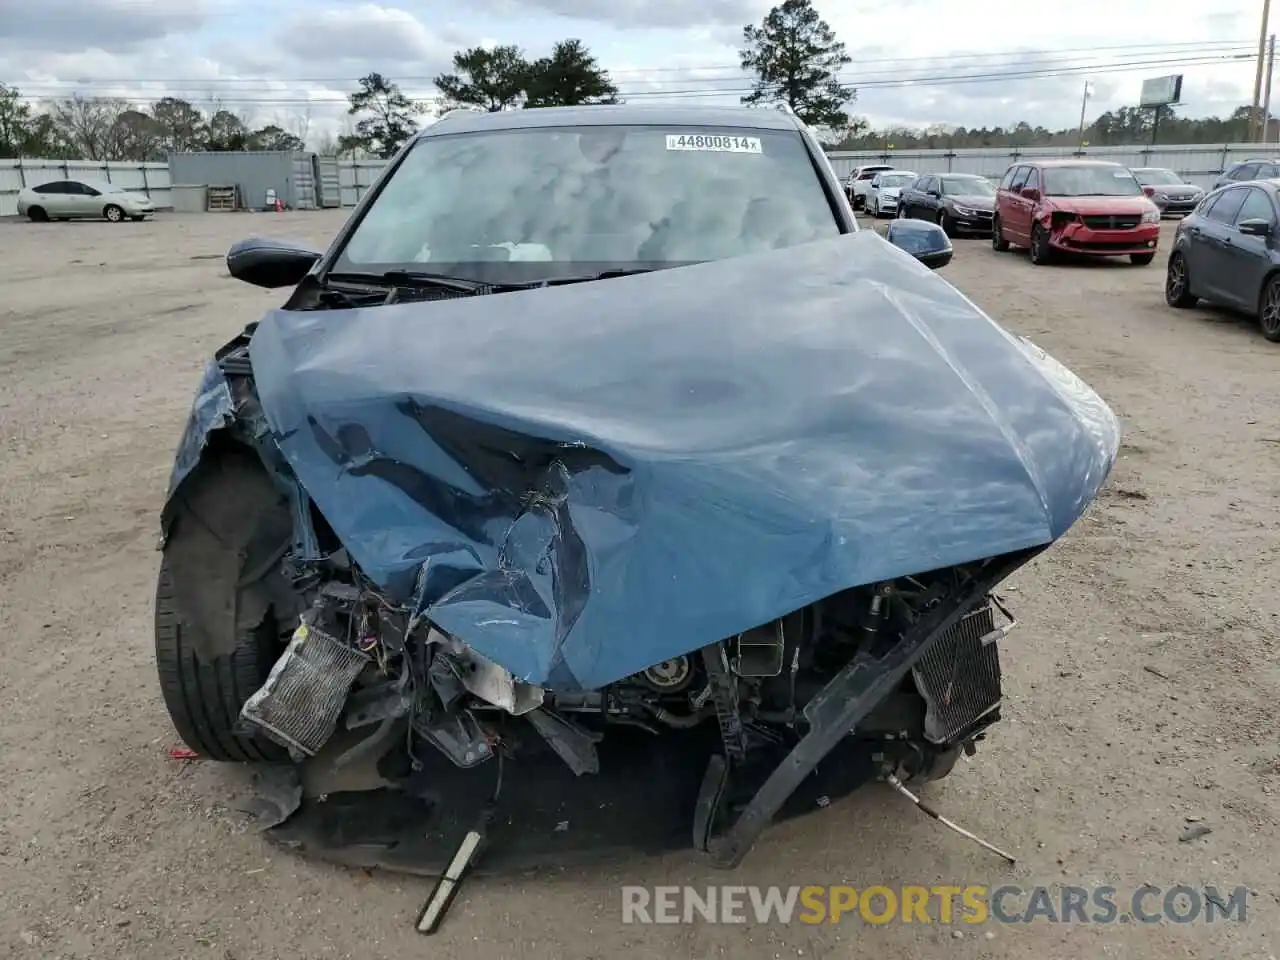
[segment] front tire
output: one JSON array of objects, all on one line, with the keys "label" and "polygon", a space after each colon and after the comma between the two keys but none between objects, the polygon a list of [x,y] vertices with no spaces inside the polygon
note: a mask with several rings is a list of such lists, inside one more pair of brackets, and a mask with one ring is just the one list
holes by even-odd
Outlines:
[{"label": "front tire", "polygon": [[162,559],[157,585],[155,616],[155,642],[157,669],[163,698],[177,733],[188,746],[206,759],[225,762],[282,761],[289,756],[284,748],[264,738],[241,735],[237,729],[240,710],[248,698],[264,683],[274,662],[278,643],[274,620],[270,615],[259,626],[241,631],[233,651],[216,657],[200,657],[183,631],[175,599],[173,580],[167,559]]},{"label": "front tire", "polygon": [[33,206],[28,209],[27,213],[28,217],[31,222],[49,222],[49,216],[43,207],[37,206]]},{"label": "front tire", "polygon": [[937,225],[942,228],[945,234],[949,237],[954,236],[954,226],[945,210],[938,212],[937,221]]},{"label": "front tire", "polygon": [[1190,293],[1190,277],[1185,257],[1181,252],[1176,251],[1170,255],[1167,271],[1165,286],[1165,298],[1168,305],[1175,308],[1183,309],[1194,307],[1199,299]]},{"label": "front tire", "polygon": [[998,252],[1006,252],[1010,249],[1010,244],[1003,236],[1001,222],[998,216],[993,218],[992,233],[992,249]]},{"label": "front tire", "polygon": [[1051,248],[1049,244],[1049,234],[1042,224],[1036,223],[1032,229],[1029,252],[1030,260],[1034,265],[1045,265],[1051,262],[1052,256]]},{"label": "front tire", "polygon": [[124,210],[119,206],[115,204],[109,204],[103,209],[103,214],[106,220],[110,222],[117,223],[122,222],[126,216]]}]

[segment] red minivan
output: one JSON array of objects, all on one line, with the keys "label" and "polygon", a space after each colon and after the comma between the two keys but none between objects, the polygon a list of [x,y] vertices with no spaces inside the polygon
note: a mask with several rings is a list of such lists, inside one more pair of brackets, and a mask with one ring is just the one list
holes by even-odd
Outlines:
[{"label": "red minivan", "polygon": [[1036,160],[1011,165],[998,187],[992,236],[993,249],[1004,252],[1012,245],[1029,248],[1031,262],[1044,265],[1061,252],[1093,256],[1128,256],[1134,265],[1147,265],[1153,261],[1158,243],[1161,216],[1158,207],[1145,196],[1141,185],[1127,167],[1111,162],[1076,160]]}]

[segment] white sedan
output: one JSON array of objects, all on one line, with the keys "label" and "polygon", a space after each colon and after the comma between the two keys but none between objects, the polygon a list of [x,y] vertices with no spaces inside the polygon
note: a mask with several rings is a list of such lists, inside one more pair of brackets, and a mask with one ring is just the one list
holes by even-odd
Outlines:
[{"label": "white sedan", "polygon": [[872,179],[866,201],[866,210],[869,215],[875,217],[890,216],[896,213],[902,189],[917,179],[917,174],[905,171],[894,170],[879,173]]},{"label": "white sedan", "polygon": [[71,219],[105,219],[112,222],[121,222],[127,219],[138,221],[154,215],[156,208],[152,200],[144,194],[131,192],[113,184],[73,180],[57,180],[24,189],[18,194],[17,213],[36,222]]}]

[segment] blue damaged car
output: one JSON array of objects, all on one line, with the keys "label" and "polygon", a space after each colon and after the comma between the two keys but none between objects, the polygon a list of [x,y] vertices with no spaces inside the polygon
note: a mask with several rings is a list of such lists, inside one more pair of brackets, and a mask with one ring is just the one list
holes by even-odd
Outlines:
[{"label": "blue damaged car", "polygon": [[1089,387],[1031,343],[1004,330],[933,270],[952,257],[946,236],[932,224],[897,220],[884,235],[859,229],[821,145],[789,111],[662,104],[449,114],[404,145],[324,254],[274,240],[243,240],[227,254],[232,276],[291,294],[214,356],[197,394],[164,504],[155,636],[160,683],[178,733],[202,756],[324,776],[364,768],[362,787],[292,789],[269,834],[293,847],[368,865],[435,870],[483,810],[493,862],[540,862],[604,850],[697,847],[723,866],[737,865],[771,821],[818,809],[867,781],[920,782],[944,776],[1000,716],[1000,646],[1011,624],[997,586],[1069,530],[1104,484],[1119,445],[1117,418]]}]

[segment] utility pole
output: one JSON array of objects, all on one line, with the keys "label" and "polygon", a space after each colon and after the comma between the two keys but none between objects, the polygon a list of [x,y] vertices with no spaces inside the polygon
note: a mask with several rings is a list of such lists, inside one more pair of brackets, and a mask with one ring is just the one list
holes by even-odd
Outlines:
[{"label": "utility pole", "polygon": [[1268,35],[1268,25],[1271,0],[1263,0],[1263,5],[1259,37],[1253,98],[1250,128],[1250,140],[1258,140],[1262,125],[1261,119],[1263,81]]},{"label": "utility pole", "polygon": [[1085,79],[1083,87],[1078,134],[1078,149],[1083,151],[1086,108],[1090,93],[1090,81]]},{"label": "utility pole", "polygon": [[1275,61],[1276,34],[1272,33],[1269,38],[1263,109],[1263,121],[1262,136],[1258,139],[1262,142],[1269,142],[1270,138],[1271,108],[1271,97],[1272,83]]}]

